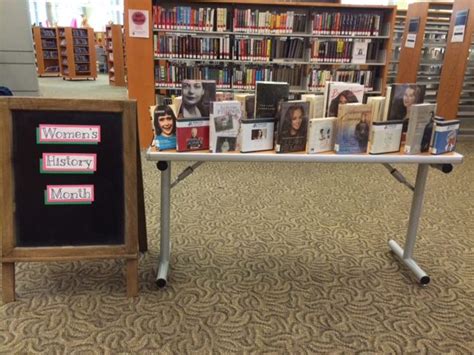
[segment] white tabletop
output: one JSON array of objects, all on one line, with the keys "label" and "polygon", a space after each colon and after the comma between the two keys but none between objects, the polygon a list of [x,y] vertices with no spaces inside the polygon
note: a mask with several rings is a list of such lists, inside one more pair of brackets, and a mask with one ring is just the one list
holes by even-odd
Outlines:
[{"label": "white tabletop", "polygon": [[176,152],[175,150],[157,151],[154,147],[149,147],[146,154],[147,160],[154,161],[207,161],[230,162],[303,162],[326,163],[394,163],[417,164],[458,164],[463,162],[463,155],[454,152],[438,155],[433,155],[428,153],[424,153],[415,155],[408,155],[401,153],[393,153],[376,155],[364,154],[338,154],[332,152],[313,154],[306,154],[305,152],[289,153],[276,153],[272,151],[249,153],[230,152],[226,153],[211,153],[205,150],[186,152]]}]

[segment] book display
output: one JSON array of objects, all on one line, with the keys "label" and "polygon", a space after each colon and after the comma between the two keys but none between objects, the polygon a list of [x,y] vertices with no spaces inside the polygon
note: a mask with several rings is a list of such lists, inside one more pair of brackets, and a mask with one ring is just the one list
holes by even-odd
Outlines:
[{"label": "book display", "polygon": [[106,33],[105,42],[107,57],[108,68],[109,78],[109,84],[117,86],[126,86],[126,78],[124,54],[123,27],[122,25],[108,25],[106,28]]},{"label": "book display", "polygon": [[39,77],[50,76],[60,76],[59,61],[58,53],[57,34],[56,28],[33,27],[33,37],[36,56],[37,72]]},{"label": "book display", "polygon": [[61,73],[64,80],[89,79],[95,80],[97,76],[96,57],[94,39],[94,33],[92,28],[83,28],[57,27],[57,38],[59,49],[59,53]]}]

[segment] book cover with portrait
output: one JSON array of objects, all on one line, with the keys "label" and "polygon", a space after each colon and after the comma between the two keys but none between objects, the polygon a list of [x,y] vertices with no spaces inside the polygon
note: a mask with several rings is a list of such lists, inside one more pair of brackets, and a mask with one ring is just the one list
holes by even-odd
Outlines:
[{"label": "book cover with portrait", "polygon": [[434,124],[433,133],[430,146],[430,154],[441,154],[454,151],[456,144],[459,131],[460,124],[460,120],[445,120],[437,116],[434,120]]},{"label": "book cover with portrait", "polygon": [[158,150],[168,150],[176,148],[176,117],[174,112],[169,105],[158,105],[150,107],[150,114],[152,126],[153,136],[152,146],[154,146]]},{"label": "book cover with portrait", "polygon": [[280,103],[288,100],[290,87],[288,83],[284,82],[263,82],[257,81],[255,90],[256,94],[254,114],[256,118],[275,118],[279,109]]},{"label": "book cover with portrait", "polygon": [[341,154],[367,153],[369,136],[370,132],[372,108],[371,105],[354,103],[340,106],[338,115],[335,148],[336,153]]},{"label": "book cover with portrait", "polygon": [[307,143],[307,153],[310,154],[334,150],[335,137],[337,118],[335,117],[328,117],[326,118],[314,118],[309,120],[308,136]]},{"label": "book cover with portrait", "polygon": [[[233,101],[218,101],[211,103],[210,124],[210,151],[214,153],[218,152],[239,150],[238,143],[238,136],[240,132],[240,127],[242,116],[241,103],[235,100]],[[223,148],[222,145],[223,142],[227,142]]]},{"label": "book cover with portrait", "polygon": [[281,103],[281,109],[277,125],[278,125],[277,130],[278,130],[275,147],[275,151],[278,153],[284,153],[302,151],[306,150],[307,131],[308,125],[309,102],[301,100],[296,101],[287,101]]},{"label": "book cover with portrait", "polygon": [[404,120],[403,132],[407,132],[409,118],[408,113],[409,108],[414,104],[418,104],[423,103],[424,99],[426,86],[412,83],[405,84],[392,84],[391,86],[390,97],[387,98],[388,102],[388,120]]},{"label": "book cover with portrait", "polygon": [[177,146],[176,150],[179,152],[199,150],[209,150],[209,118],[196,118],[194,119],[185,119],[177,120],[176,125]]},{"label": "book cover with portrait", "polygon": [[259,151],[272,150],[274,146],[274,131],[275,119],[271,118],[258,118],[256,119],[244,119],[241,124],[240,147],[240,151],[243,153],[254,152]]},{"label": "book cover with portrait", "polygon": [[216,82],[207,80],[183,80],[181,85],[182,87],[182,93],[178,119],[198,118],[209,117],[211,102],[216,101]]},{"label": "book cover with portrait", "polygon": [[364,86],[360,84],[355,83],[337,82],[326,82],[324,93],[325,111],[324,117],[337,117],[338,113],[339,105],[349,103],[362,103],[364,94]]}]

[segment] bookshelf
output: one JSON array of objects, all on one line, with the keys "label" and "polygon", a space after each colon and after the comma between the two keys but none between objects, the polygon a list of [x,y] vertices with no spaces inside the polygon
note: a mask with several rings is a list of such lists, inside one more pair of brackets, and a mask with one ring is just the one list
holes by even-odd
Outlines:
[{"label": "bookshelf", "polygon": [[[358,6],[324,3],[245,0],[236,2],[207,0],[175,3],[161,1],[153,3],[149,0],[125,0],[125,9],[139,9],[148,11],[150,18],[150,31],[149,48],[145,48],[144,40],[127,36],[127,52],[142,53],[142,60],[128,56],[129,97],[138,99],[141,144],[144,148],[149,144],[151,133],[149,129],[148,106],[155,103],[155,94],[178,95],[181,79],[202,79],[216,80],[219,90],[239,92],[253,90],[256,80],[270,80],[274,81],[290,79],[291,91],[295,93],[321,93],[325,80],[340,77],[366,85],[367,93],[379,95],[385,92],[395,10],[395,6]],[[365,62],[354,63],[351,56],[354,43],[366,41],[371,57],[366,57]],[[162,7],[164,15],[157,15],[157,6]],[[149,53],[151,60],[144,62],[143,57]],[[176,7],[190,9],[178,13]],[[332,19],[334,26],[325,28],[323,24],[329,25]],[[126,18],[126,30],[129,24]]]},{"label": "bookshelf", "polygon": [[[447,37],[448,41],[445,52],[443,69],[440,75],[440,81],[437,99],[438,104],[437,109],[437,114],[448,119],[461,118],[461,133],[466,134],[473,135],[474,107],[474,101],[472,97],[472,92],[474,84],[474,69],[472,66],[472,61],[473,57],[472,52],[472,34],[474,30],[474,17],[470,15],[474,14],[474,3],[470,0],[455,0],[453,7],[452,14]],[[463,42],[452,42],[451,40],[457,13],[463,10],[469,10]]]},{"label": "bookshelf", "polygon": [[387,84],[391,84],[395,83],[396,78],[398,70],[400,55],[401,46],[405,23],[406,19],[407,11],[406,9],[398,9],[396,12],[394,27],[393,36],[391,58],[388,68],[387,80]]},{"label": "bookshelf", "polygon": [[37,73],[39,77],[56,76],[60,76],[57,39],[57,32],[56,28],[33,27],[33,36],[36,55]]},{"label": "bookshelf", "polygon": [[95,80],[97,76],[96,59],[94,33],[92,28],[82,28],[58,27],[57,30],[61,74],[64,80],[87,80],[91,79]]},{"label": "bookshelf", "polygon": [[109,84],[117,86],[126,86],[126,79],[124,53],[123,28],[122,25],[108,25],[106,28],[106,37],[105,41],[107,60],[108,66]]}]

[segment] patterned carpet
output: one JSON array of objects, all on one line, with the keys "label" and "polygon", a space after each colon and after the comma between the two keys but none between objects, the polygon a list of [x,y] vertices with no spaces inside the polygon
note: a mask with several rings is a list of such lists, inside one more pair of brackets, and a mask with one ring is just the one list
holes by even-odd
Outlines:
[{"label": "patterned carpet", "polygon": [[[256,163],[207,163],[172,190],[172,255],[169,287],[158,290],[154,283],[159,249],[159,173],[152,162],[143,161],[148,234],[150,249],[140,260],[140,296],[134,300],[125,298],[124,261],[108,261],[60,263],[22,263],[17,265],[17,301],[0,307],[0,352],[4,354],[20,353],[79,354],[105,353],[178,354],[238,353],[245,354],[365,353],[468,354],[474,349],[474,236],[474,142],[459,143],[458,151],[467,157],[449,176],[431,168],[415,258],[433,279],[429,286],[422,288],[389,251],[387,240],[392,237],[403,243],[412,193],[396,181],[380,165]],[[414,166],[398,166],[410,180],[414,182]],[[187,164],[174,162],[172,172],[175,177]]]}]

